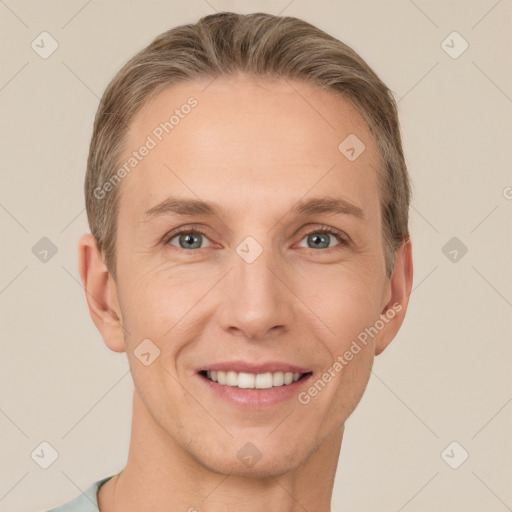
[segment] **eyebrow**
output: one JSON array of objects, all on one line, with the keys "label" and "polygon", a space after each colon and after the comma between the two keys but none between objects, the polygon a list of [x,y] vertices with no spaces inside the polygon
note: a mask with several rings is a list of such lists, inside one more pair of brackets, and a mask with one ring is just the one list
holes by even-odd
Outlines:
[{"label": "eyebrow", "polygon": [[[144,212],[144,220],[148,220],[162,215],[173,214],[188,216],[202,215],[207,216],[218,216],[220,208],[214,203],[206,201],[174,197],[170,197]],[[362,208],[342,198],[322,197],[317,197],[306,200],[300,200],[291,208],[290,213],[296,215],[311,216],[319,214],[335,214],[350,215],[360,219],[364,219],[364,213]]]}]

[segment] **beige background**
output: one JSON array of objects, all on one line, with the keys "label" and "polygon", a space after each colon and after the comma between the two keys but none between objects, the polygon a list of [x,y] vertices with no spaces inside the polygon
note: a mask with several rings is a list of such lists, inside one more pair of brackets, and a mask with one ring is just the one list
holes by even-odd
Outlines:
[{"label": "beige background", "polygon": [[[415,282],[406,323],[389,349],[376,359],[373,375],[360,405],[348,421],[333,497],[333,511],[426,512],[499,512],[512,509],[512,272],[512,199],[511,147],[512,79],[512,4],[511,0],[445,1],[261,1],[195,0],[190,2],[30,1],[0,0],[0,87],[2,164],[0,198],[2,245],[0,272],[1,340],[0,407],[0,511],[45,510],[70,499],[95,480],[121,470],[126,460],[130,430],[132,382],[125,355],[108,351],[89,317],[77,269],[76,243],[87,227],[83,196],[83,180],[93,119],[103,89],[126,60],[164,30],[218,10],[280,13],[304,18],[354,47],[392,89],[399,103],[406,157],[415,188],[411,224],[415,266]],[[60,456],[48,469],[42,469],[30,456],[43,440],[51,444]],[[60,47],[44,60],[30,46],[42,31],[48,31]],[[440,43],[455,30],[470,44],[456,60],[447,54]],[[31,249],[43,237],[48,237],[59,251],[44,264]],[[459,261],[453,263],[441,250],[455,236],[469,249]],[[444,461],[459,462],[463,448],[470,457],[456,470]],[[461,444],[444,458],[440,455],[453,440]],[[454,52],[462,40],[449,41]]]}]

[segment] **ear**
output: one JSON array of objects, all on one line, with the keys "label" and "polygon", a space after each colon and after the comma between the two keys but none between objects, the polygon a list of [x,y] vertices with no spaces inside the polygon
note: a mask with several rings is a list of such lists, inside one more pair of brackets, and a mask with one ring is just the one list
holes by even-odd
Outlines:
[{"label": "ear", "polygon": [[85,234],[80,239],[78,245],[79,270],[82,283],[86,293],[86,298],[90,314],[106,345],[115,352],[124,352],[125,348],[121,313],[117,295],[117,287],[106,267],[95,240],[91,234]]},{"label": "ear", "polygon": [[387,286],[386,303],[381,313],[381,317],[385,323],[385,328],[381,331],[375,341],[375,355],[381,354],[394,338],[398,332],[404,320],[411,292],[413,276],[412,245],[409,238],[397,250],[395,254],[395,265]]}]

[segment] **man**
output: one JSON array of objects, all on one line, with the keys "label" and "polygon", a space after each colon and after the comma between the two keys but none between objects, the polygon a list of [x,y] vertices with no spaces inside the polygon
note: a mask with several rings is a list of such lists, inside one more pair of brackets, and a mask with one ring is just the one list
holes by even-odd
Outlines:
[{"label": "man", "polygon": [[92,319],[111,351],[126,352],[135,385],[131,439],[127,464],[120,473],[93,483],[84,494],[56,510],[147,511],[291,511],[328,512],[346,421],[359,402],[368,383],[374,358],[389,345],[403,322],[412,285],[412,254],[407,224],[410,187],[401,144],[396,106],[389,90],[352,49],[302,20],[265,14],[221,13],[164,33],[126,64],[107,88],[96,115],[85,184],[87,213],[92,234],[84,235],[79,244],[79,267]]}]

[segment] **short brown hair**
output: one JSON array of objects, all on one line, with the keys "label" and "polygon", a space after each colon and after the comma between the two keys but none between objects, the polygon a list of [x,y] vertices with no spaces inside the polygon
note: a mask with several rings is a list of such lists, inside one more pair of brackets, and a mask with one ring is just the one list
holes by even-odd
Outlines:
[{"label": "short brown hair", "polygon": [[89,152],[85,182],[85,199],[89,225],[111,275],[116,279],[116,229],[120,187],[115,187],[104,197],[98,198],[96,191],[113,178],[119,164],[124,141],[131,121],[139,110],[152,96],[172,84],[222,75],[230,77],[241,72],[251,76],[275,78],[288,78],[319,86],[344,97],[353,105],[364,119],[374,136],[380,152],[381,168],[379,172],[381,211],[383,226],[382,238],[387,276],[393,271],[396,249],[409,238],[408,217],[411,188],[403,153],[396,103],[391,92],[359,55],[347,45],[305,21],[292,17],[281,17],[263,13],[241,14],[223,12],[201,18],[197,23],[179,26],[161,34],[123,66],[105,90],[96,114]]}]

